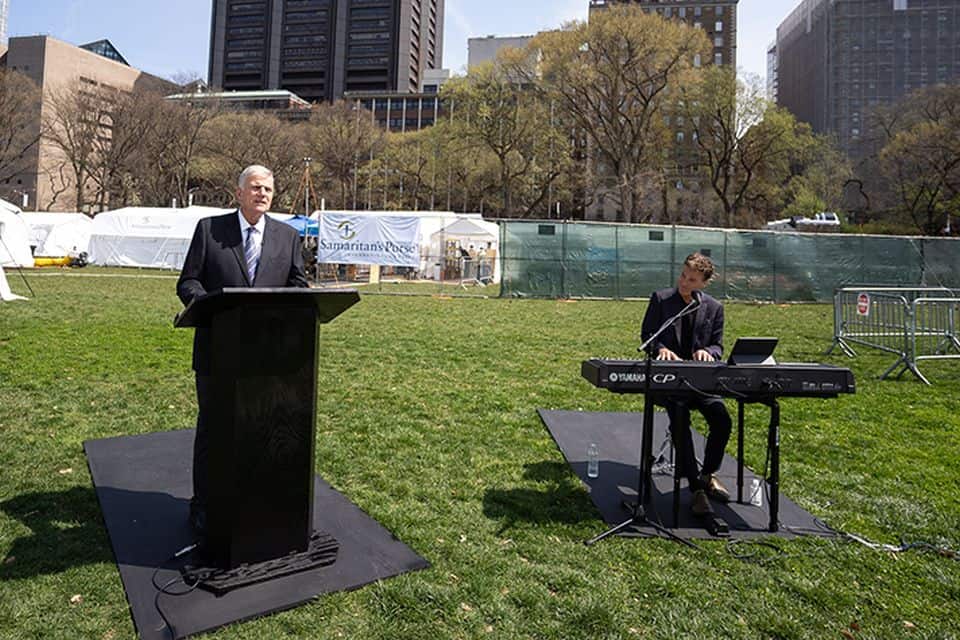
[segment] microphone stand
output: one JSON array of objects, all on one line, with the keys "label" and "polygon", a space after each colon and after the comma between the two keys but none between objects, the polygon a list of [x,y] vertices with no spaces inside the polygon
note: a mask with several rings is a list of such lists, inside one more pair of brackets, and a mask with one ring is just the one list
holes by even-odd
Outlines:
[{"label": "microphone stand", "polygon": [[692,548],[697,548],[695,544],[683,538],[661,524],[650,519],[647,514],[646,507],[650,501],[652,492],[651,483],[654,398],[651,393],[651,383],[653,354],[649,347],[665,330],[678,320],[696,311],[701,303],[699,295],[692,299],[681,311],[670,318],[645,341],[638,347],[638,351],[646,354],[644,366],[644,406],[637,492],[638,501],[633,507],[633,512],[630,518],[584,542],[585,545],[590,546],[633,525],[647,526],[667,537]]}]

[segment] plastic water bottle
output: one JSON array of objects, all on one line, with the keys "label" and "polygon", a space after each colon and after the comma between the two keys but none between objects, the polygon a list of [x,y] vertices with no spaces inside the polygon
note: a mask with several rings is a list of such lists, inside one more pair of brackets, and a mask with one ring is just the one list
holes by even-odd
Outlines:
[{"label": "plastic water bottle", "polygon": [[587,476],[590,478],[597,478],[599,475],[599,451],[597,446],[595,443],[591,443],[588,447],[587,452]]},{"label": "plastic water bottle", "polygon": [[750,491],[750,504],[757,507],[763,507],[763,491],[761,482],[759,478],[753,478],[751,482]]}]

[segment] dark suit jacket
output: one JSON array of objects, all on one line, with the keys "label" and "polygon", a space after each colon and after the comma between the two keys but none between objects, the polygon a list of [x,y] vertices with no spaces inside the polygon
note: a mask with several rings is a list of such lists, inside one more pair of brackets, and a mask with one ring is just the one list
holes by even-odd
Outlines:
[{"label": "dark suit jacket", "polygon": [[[177,285],[177,295],[186,306],[195,298],[228,287],[308,287],[304,271],[300,239],[296,231],[288,225],[266,217],[260,259],[254,281],[249,282],[238,215],[235,211],[227,214],[202,219],[197,224]],[[194,336],[193,367],[199,374],[209,373],[209,329],[197,328]]]},{"label": "dark suit jacket", "polygon": [[[723,348],[724,314],[722,304],[702,291],[701,306],[696,311],[693,326],[692,352],[702,349],[708,351],[717,361],[722,357]],[[686,305],[676,288],[668,288],[653,292],[642,325],[641,335],[644,342],[652,335],[671,317],[679,313]],[[666,329],[649,347],[655,357],[661,347],[665,347],[680,355],[680,336],[682,319],[673,323],[672,327]]]}]

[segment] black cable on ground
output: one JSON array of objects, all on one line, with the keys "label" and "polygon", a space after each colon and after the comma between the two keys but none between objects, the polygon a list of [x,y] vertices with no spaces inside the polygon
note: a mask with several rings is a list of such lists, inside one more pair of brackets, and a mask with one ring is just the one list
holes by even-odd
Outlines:
[{"label": "black cable on ground", "polygon": [[[198,547],[197,542],[181,549],[163,561],[155,568],[150,581],[157,591],[154,600],[154,605],[165,626],[169,631],[172,640],[176,639],[175,629],[166,616],[160,604],[160,595],[183,596],[189,594],[199,586],[199,581],[189,585],[184,579],[182,575],[178,575],[162,585],[157,583],[157,577],[160,571],[170,562],[185,555]],[[169,589],[178,583],[182,583],[187,589],[182,591],[170,591]]]},{"label": "black cable on ground", "polygon": [[726,551],[736,559],[743,561],[762,565],[768,562],[786,557],[787,555],[783,548],[766,539],[732,539],[727,542]]}]

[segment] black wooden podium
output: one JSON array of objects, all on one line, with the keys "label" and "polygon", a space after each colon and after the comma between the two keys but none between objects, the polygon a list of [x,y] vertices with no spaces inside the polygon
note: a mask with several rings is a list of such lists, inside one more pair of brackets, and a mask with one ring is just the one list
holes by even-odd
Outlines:
[{"label": "black wooden podium", "polygon": [[206,560],[214,567],[229,569],[306,551],[310,543],[313,502],[319,324],[328,322],[360,300],[356,290],[327,290],[296,288],[227,288],[192,301],[175,319],[175,327],[194,327],[209,334],[213,413],[209,430]]}]

